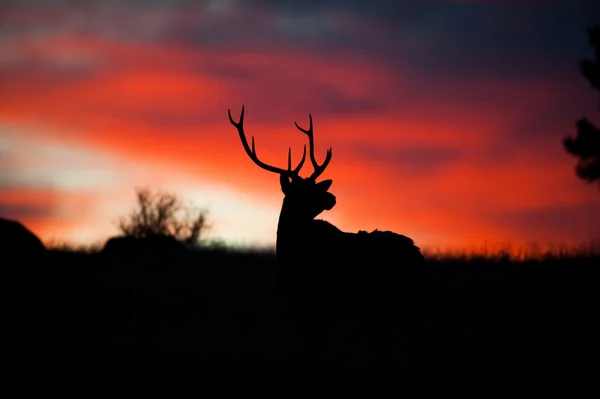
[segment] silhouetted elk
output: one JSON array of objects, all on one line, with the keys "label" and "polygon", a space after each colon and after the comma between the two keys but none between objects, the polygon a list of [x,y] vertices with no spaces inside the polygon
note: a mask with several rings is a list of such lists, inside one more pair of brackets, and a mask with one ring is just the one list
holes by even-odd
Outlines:
[{"label": "silhouetted elk", "polygon": [[25,256],[36,256],[44,254],[47,250],[42,242],[37,236],[21,223],[15,220],[0,218],[0,251],[3,257],[8,258],[12,256],[22,257]]},{"label": "silhouetted elk", "polygon": [[417,312],[417,297],[420,291],[420,267],[424,260],[420,250],[410,238],[388,231],[348,233],[325,221],[314,218],[325,210],[331,210],[336,203],[336,197],[328,191],[333,180],[316,181],[330,162],[332,154],[331,147],[327,152],[325,161],[320,166],[315,159],[312,117],[310,114],[310,128],[306,130],[295,124],[309,138],[309,154],[314,171],[308,178],[299,177],[299,172],[306,158],[306,144],[301,161],[292,171],[291,147],[288,151],[288,168],[284,169],[265,164],[257,158],[253,137],[250,149],[243,129],[244,111],[243,106],[239,121],[235,122],[228,111],[230,122],[236,127],[245,151],[254,163],[263,169],[279,174],[281,187],[284,197],[277,229],[276,253],[292,306],[297,314],[305,341],[305,366],[309,372],[320,369],[320,349],[321,337],[329,320],[339,317],[357,317],[368,320],[371,339],[376,351],[376,362],[375,375],[386,378],[391,376],[393,357],[392,353],[393,331],[396,316],[403,327],[404,335],[411,340],[413,355],[417,353],[418,330],[416,322]]},{"label": "silhouetted elk", "polygon": [[111,237],[105,244],[102,253],[106,255],[113,256],[180,256],[186,253],[186,249],[185,245],[172,236],[161,234],[152,234],[141,237],[125,236],[119,236]]}]

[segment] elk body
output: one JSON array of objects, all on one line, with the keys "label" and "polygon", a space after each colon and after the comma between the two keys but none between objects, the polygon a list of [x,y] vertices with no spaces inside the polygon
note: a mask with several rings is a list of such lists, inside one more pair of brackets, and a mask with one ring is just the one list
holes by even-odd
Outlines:
[{"label": "elk body", "polygon": [[368,320],[371,339],[376,352],[374,374],[379,377],[391,377],[392,359],[393,328],[396,320],[402,325],[402,331],[410,340],[412,348],[417,351],[416,344],[419,340],[416,319],[416,309],[420,278],[420,267],[424,260],[419,248],[408,237],[388,231],[380,231],[351,233],[342,231],[332,224],[315,218],[325,210],[330,210],[336,205],[336,198],[329,190],[333,180],[317,181],[331,160],[332,153],[330,148],[323,163],[319,165],[315,158],[312,119],[310,115],[310,128],[306,130],[295,124],[309,138],[309,155],[314,171],[308,178],[299,177],[299,172],[306,158],[306,144],[301,161],[293,170],[291,163],[291,148],[288,152],[288,168],[283,169],[268,165],[259,160],[256,154],[253,136],[250,148],[243,129],[244,110],[243,106],[239,121],[235,122],[229,113],[230,122],[236,127],[244,149],[253,162],[263,169],[279,174],[281,187],[284,197],[277,229],[276,253],[292,307],[296,314],[304,337],[305,368],[314,371],[320,368],[320,342],[329,321],[348,317]]}]

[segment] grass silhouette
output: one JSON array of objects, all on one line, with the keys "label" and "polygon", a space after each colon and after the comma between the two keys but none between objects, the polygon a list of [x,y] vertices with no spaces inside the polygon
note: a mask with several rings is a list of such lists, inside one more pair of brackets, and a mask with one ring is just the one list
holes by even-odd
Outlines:
[{"label": "grass silhouette", "polygon": [[[9,275],[9,341],[16,350],[12,364],[29,375],[62,376],[93,378],[104,382],[122,378],[188,378],[208,382],[288,382],[302,375],[299,364],[302,348],[295,322],[285,301],[275,256],[273,252],[216,248],[190,250],[178,257],[138,256],[108,257],[92,250],[69,250],[64,246],[33,259],[8,259],[3,268]],[[575,254],[518,261],[506,258],[425,258],[425,297],[429,299],[421,308],[419,322],[427,333],[426,345],[422,348],[425,368],[554,368],[567,365],[571,368],[584,368],[600,354],[595,321],[599,302],[597,286],[600,256]],[[325,338],[325,351],[331,360],[327,379],[350,378],[354,381],[365,376],[373,361],[369,348],[365,346],[364,326],[360,320],[336,320]],[[401,369],[413,366],[404,362],[403,354],[406,349],[402,334],[397,334],[395,346],[395,376],[401,378]]]}]

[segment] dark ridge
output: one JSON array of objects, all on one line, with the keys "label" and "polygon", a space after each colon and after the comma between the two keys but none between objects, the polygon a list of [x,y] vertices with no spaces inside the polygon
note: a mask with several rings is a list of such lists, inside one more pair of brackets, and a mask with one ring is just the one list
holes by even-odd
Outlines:
[{"label": "dark ridge", "polygon": [[[288,307],[274,254],[215,250],[192,250],[172,258],[145,256],[106,257],[102,255],[50,250],[33,263],[14,258],[3,263],[8,301],[8,320],[4,323],[7,340],[12,350],[7,358],[10,365],[31,378],[68,376],[106,383],[124,378],[192,378],[196,381],[215,382],[288,382],[300,378],[302,345],[295,318]],[[408,348],[401,329],[394,337],[394,378],[403,379],[402,369],[414,367],[406,353],[417,349],[422,355],[422,368],[496,368],[532,370],[562,368],[585,369],[600,355],[596,317],[599,301],[598,283],[600,256],[539,262],[445,261],[425,260],[423,291],[425,300],[420,305],[418,323],[425,336],[420,348]],[[323,346],[330,363],[322,378],[330,380],[367,378],[373,359],[367,346],[363,320],[333,320]]]}]

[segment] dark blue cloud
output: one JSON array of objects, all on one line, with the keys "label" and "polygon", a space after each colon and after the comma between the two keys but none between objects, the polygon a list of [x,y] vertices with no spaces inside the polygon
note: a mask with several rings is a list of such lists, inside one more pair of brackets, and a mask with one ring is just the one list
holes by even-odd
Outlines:
[{"label": "dark blue cloud", "polygon": [[562,231],[566,232],[571,231],[578,231],[593,236],[600,236],[600,226],[597,222],[600,218],[600,205],[590,204],[574,206],[558,206],[535,209],[524,209],[516,211],[506,212],[499,212],[494,217],[493,224],[497,226],[502,227],[521,229],[529,226],[539,231],[546,231],[553,232]]},{"label": "dark blue cloud", "polygon": [[[413,2],[353,0],[341,1],[276,1],[258,0],[240,3],[235,19],[214,22],[207,18],[192,24],[174,25],[165,32],[163,39],[182,44],[248,50],[277,45],[290,51],[299,51],[317,54],[340,52],[370,57],[411,68],[435,79],[486,78],[529,78],[533,75],[545,75],[570,71],[580,58],[589,53],[585,29],[600,13],[600,6],[591,1],[545,2],[544,5],[484,4],[417,3]],[[337,16],[350,16],[371,26],[370,32],[361,31],[361,26],[336,25],[331,18]]]},{"label": "dark blue cloud", "polygon": [[454,164],[462,158],[464,151],[456,147],[452,148],[448,147],[428,147],[405,145],[401,147],[390,146],[386,147],[365,142],[354,148],[352,151],[356,159],[362,162],[375,162],[384,164],[404,172],[408,171],[413,175],[422,177],[434,173],[448,165]]},{"label": "dark blue cloud", "polygon": [[[342,53],[388,63],[391,68],[396,66],[418,72],[433,83],[467,79],[530,79],[537,76],[553,76],[574,72],[579,59],[590,53],[585,30],[588,25],[600,22],[600,2],[591,0],[553,1],[523,3],[500,1],[469,4],[451,1],[429,2],[410,2],[391,0],[307,0],[151,1],[111,2],[96,0],[81,3],[77,8],[84,23],[72,24],[73,14],[68,20],[47,22],[60,31],[82,34],[114,32],[117,40],[131,41],[140,33],[140,40],[161,41],[185,46],[234,51],[261,51],[267,47],[314,55]],[[61,9],[71,12],[64,2],[29,1],[20,3],[30,9],[55,8],[62,4]],[[222,71],[213,70],[214,74],[223,73],[245,79],[248,72],[221,65]],[[20,22],[11,24],[15,30],[23,29],[38,33],[46,28]],[[152,12],[164,13],[165,19],[144,19]]]},{"label": "dark blue cloud", "polygon": [[4,218],[20,220],[23,219],[43,219],[55,217],[57,214],[55,204],[37,204],[33,205],[27,204],[7,204],[0,202],[0,216]]},{"label": "dark blue cloud", "polygon": [[34,61],[25,59],[23,60],[7,61],[3,64],[0,63],[0,86],[7,84],[14,80],[26,76],[29,84],[33,86],[38,85],[42,86],[46,88],[50,85],[58,87],[65,84],[76,83],[83,83],[99,71],[98,66],[91,64],[71,65],[54,63],[46,61]]}]

